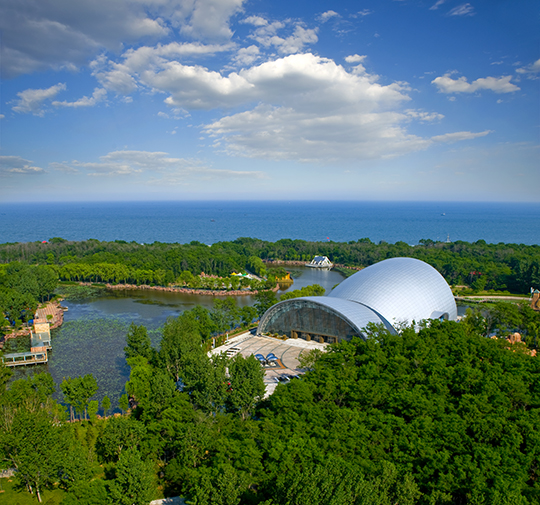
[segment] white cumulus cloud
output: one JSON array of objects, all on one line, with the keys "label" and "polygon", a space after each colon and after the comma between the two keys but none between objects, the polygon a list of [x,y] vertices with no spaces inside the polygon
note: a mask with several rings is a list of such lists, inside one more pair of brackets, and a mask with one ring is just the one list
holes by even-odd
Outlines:
[{"label": "white cumulus cloud", "polygon": [[268,21],[265,19],[259,16],[250,16],[240,21],[242,22],[240,23],[249,24],[259,27],[268,25]]},{"label": "white cumulus cloud", "polygon": [[[267,48],[275,47],[280,54],[294,54],[302,51],[306,45],[318,42],[317,29],[313,29],[305,28],[302,23],[294,23],[275,21],[258,27],[250,37],[264,47]],[[283,30],[289,30],[289,34],[292,27],[293,29],[292,33],[287,36],[283,34],[277,35]]]},{"label": "white cumulus cloud", "polygon": [[462,76],[457,79],[453,79],[449,73],[435,79],[431,82],[438,87],[440,92],[445,93],[473,93],[482,90],[489,90],[498,93],[508,93],[520,90],[519,87],[510,82],[512,76],[494,77],[479,78],[469,84],[466,78]]},{"label": "white cumulus cloud", "polygon": [[168,62],[176,62],[180,59],[195,56],[213,55],[219,52],[229,51],[234,48],[234,44],[214,45],[216,44],[186,43],[173,42],[165,45],[145,46],[135,49],[130,49],[123,54],[120,62],[111,61],[102,55],[93,60],[90,65],[94,75],[106,89],[125,95],[132,93],[139,87],[138,82],[139,74],[152,73],[164,68]]},{"label": "white cumulus cloud", "polygon": [[241,11],[244,0],[194,0],[193,2],[184,2],[191,7],[181,27],[181,32],[186,35],[199,39],[213,41],[225,41],[231,38],[233,33],[229,25],[229,21],[232,16]]},{"label": "white cumulus cloud", "polygon": [[31,113],[35,115],[41,116],[45,113],[42,108],[45,102],[52,99],[61,91],[66,90],[66,83],[59,83],[57,84],[45,89],[28,89],[17,93],[18,98],[15,105],[12,108],[13,111],[20,113]]},{"label": "white cumulus cloud", "polygon": [[320,15],[319,17],[320,21],[324,23],[330,19],[336,17],[340,17],[340,15],[336,12],[332,10],[328,10]]},{"label": "white cumulus cloud", "polygon": [[33,165],[33,162],[18,156],[0,156],[0,175],[37,175],[46,173],[44,169]]},{"label": "white cumulus cloud", "polygon": [[260,51],[258,47],[252,44],[251,46],[239,49],[236,55],[233,60],[236,64],[244,66],[248,66],[254,63],[258,59],[260,58]]},{"label": "white cumulus cloud", "polygon": [[58,70],[63,68],[75,70],[97,54],[106,51],[118,53],[126,46],[162,40],[176,31],[202,42],[220,42],[229,41],[233,33],[230,27],[231,18],[242,10],[244,0],[100,0],[84,1],[62,0],[18,0],[0,2],[0,30],[2,34],[2,42],[0,63],[3,76],[9,78],[28,73],[50,69]]},{"label": "white cumulus cloud", "polygon": [[85,96],[73,102],[63,101],[61,102],[57,101],[53,101],[51,105],[58,107],[68,107],[73,108],[88,107],[92,107],[104,100],[107,94],[106,90],[102,88],[96,88],[93,93],[90,97]]},{"label": "white cumulus cloud", "polygon": [[362,55],[354,54],[355,55],[350,55],[344,58],[347,63],[359,63],[363,62],[366,58],[367,57],[366,55]]},{"label": "white cumulus cloud", "polygon": [[520,74],[524,74],[528,75],[529,78],[533,78],[535,79],[537,78],[535,74],[539,74],[540,72],[540,58],[533,63],[527,66],[516,69],[516,72]]}]

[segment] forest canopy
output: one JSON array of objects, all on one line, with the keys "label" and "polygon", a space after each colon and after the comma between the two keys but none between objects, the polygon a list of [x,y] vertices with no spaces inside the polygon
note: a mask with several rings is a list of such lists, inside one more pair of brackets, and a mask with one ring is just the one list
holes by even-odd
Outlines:
[{"label": "forest canopy", "polygon": [[328,242],[312,242],[301,240],[283,239],[273,243],[253,238],[242,238],[229,242],[219,242],[209,246],[196,241],[188,244],[153,243],[144,245],[125,241],[103,242],[92,240],[73,242],[57,238],[44,244],[40,242],[5,244],[0,245],[0,265],[16,261],[32,265],[48,265],[54,269],[61,280],[165,285],[176,282],[185,271],[197,276],[202,273],[224,277],[247,270],[265,276],[270,268],[268,262],[274,260],[308,262],[316,255],[325,255],[335,264],[346,266],[365,267],[390,257],[410,257],[422,260],[436,268],[450,285],[466,285],[478,290],[507,290],[513,293],[527,294],[531,287],[540,287],[540,246],[517,244],[489,244],[482,240],[472,243],[458,241],[450,243],[425,240],[414,246],[403,242],[374,244],[366,238],[346,243]]},{"label": "forest canopy", "polygon": [[[167,496],[184,495],[188,504],[267,505],[469,504],[532,505],[540,501],[540,361],[527,352],[525,346],[482,336],[469,324],[436,321],[417,332],[406,327],[396,336],[377,326],[370,327],[368,340],[355,339],[330,346],[328,352],[310,356],[307,374],[278,386],[274,394],[263,401],[262,369],[255,358],[216,356],[210,358],[201,350],[201,328],[195,314],[186,314],[166,323],[160,349],[151,349],[145,328],[132,325],[126,353],[132,373],[126,386],[132,410],[122,416],[68,424],[64,409],[50,398],[55,385],[47,374],[10,383],[0,396],[0,406],[5,415],[0,418],[0,460],[3,468],[18,467],[16,479],[33,493],[60,487],[64,492],[64,505],[75,503],[99,504],[146,503],[160,490]],[[30,455],[34,447],[39,444],[39,466]]]}]

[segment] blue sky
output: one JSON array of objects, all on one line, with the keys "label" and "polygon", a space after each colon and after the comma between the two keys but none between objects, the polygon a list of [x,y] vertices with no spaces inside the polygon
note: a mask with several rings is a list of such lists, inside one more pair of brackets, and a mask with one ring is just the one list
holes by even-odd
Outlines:
[{"label": "blue sky", "polygon": [[147,200],[369,200],[540,201],[540,39],[538,2],[530,0],[430,0],[328,1],[164,0],[3,0],[0,4],[1,51],[0,140],[0,201]]}]

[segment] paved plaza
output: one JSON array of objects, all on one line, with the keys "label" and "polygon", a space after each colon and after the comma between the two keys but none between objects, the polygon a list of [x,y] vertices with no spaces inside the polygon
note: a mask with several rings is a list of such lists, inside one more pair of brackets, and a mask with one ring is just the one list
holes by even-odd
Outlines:
[{"label": "paved plaza", "polygon": [[302,339],[293,339],[281,340],[276,338],[264,336],[256,336],[248,332],[242,334],[232,338],[224,345],[210,351],[210,355],[218,354],[223,352],[227,353],[231,357],[239,353],[246,357],[256,354],[261,354],[266,357],[271,352],[279,359],[275,364],[264,367],[265,371],[266,397],[272,394],[279,382],[279,378],[292,375],[299,375],[304,372],[299,367],[299,358],[302,353],[315,349],[324,350],[328,344],[323,344],[312,341],[306,341]]}]

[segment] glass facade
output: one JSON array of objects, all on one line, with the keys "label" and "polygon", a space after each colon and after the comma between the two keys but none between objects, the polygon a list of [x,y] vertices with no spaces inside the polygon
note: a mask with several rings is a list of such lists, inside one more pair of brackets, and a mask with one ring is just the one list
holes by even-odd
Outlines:
[{"label": "glass facade", "polygon": [[281,302],[270,308],[264,315],[259,324],[258,333],[275,333],[293,338],[298,337],[305,338],[308,334],[311,338],[322,337],[324,341],[332,341],[344,339],[348,340],[354,336],[362,336],[362,329],[370,323],[384,323],[373,311],[363,305],[345,300],[333,299],[326,297],[302,297]]}]

